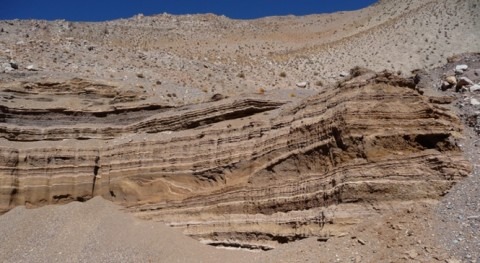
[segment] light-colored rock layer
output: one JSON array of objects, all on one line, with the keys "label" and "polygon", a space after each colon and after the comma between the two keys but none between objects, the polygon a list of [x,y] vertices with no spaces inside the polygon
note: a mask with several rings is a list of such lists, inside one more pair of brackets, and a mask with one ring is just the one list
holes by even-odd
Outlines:
[{"label": "light-colored rock layer", "polygon": [[0,208],[6,210],[18,205],[38,205],[88,199],[99,195],[127,206],[140,217],[158,220],[182,229],[187,234],[212,244],[252,247],[266,249],[280,243],[313,235],[338,234],[351,225],[375,213],[374,205],[388,205],[396,202],[439,198],[461,177],[468,175],[470,168],[455,143],[462,129],[459,120],[447,110],[432,104],[415,90],[413,80],[400,78],[388,72],[378,73],[367,72],[293,105],[264,99],[223,100],[171,110],[154,108],[128,121],[129,111],[125,111],[118,124],[100,126],[89,129],[89,121],[97,123],[111,113],[91,115],[75,124],[54,127],[35,125],[28,111],[8,110],[10,122],[0,124],[3,136],[0,152]]}]

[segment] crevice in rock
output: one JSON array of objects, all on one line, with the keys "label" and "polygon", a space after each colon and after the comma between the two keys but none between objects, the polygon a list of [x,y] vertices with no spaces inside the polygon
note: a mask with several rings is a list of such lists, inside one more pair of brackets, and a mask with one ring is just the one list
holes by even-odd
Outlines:
[{"label": "crevice in rock", "polygon": [[182,126],[186,129],[192,129],[196,128],[200,126],[204,126],[209,124],[230,120],[237,119],[251,116],[255,114],[260,113],[278,108],[278,106],[270,106],[266,107],[259,108],[255,107],[252,107],[236,111],[231,112],[221,115],[203,119],[196,121],[188,122]]},{"label": "crevice in rock", "polygon": [[208,240],[205,244],[216,247],[230,249],[241,249],[258,251],[259,250],[266,251],[274,249],[274,245],[273,247],[272,244],[286,244],[292,242],[298,241],[307,237],[298,234],[292,235],[278,235],[270,233],[252,232],[214,232],[209,234],[200,236],[190,236],[201,240]]},{"label": "crevice in rock", "polygon": [[92,192],[92,196],[94,196],[94,193],[96,181],[98,174],[99,168],[100,170],[99,162],[100,158],[101,157],[97,156],[95,158],[95,165],[93,171],[93,175]]},{"label": "crevice in rock", "polygon": [[335,127],[333,128],[332,129],[332,136],[334,137],[337,147],[338,147],[343,150],[346,150],[348,148],[347,145],[345,145],[342,139],[342,131],[340,130],[336,127]]},{"label": "crevice in rock", "polygon": [[63,199],[70,199],[71,197],[71,195],[69,194],[62,194],[60,195],[54,195],[53,198],[54,199],[58,201],[62,200]]},{"label": "crevice in rock", "polygon": [[424,135],[417,135],[415,138],[415,142],[419,144],[423,147],[427,149],[437,149],[440,147],[439,143],[446,142],[446,140],[449,136],[449,134],[428,134]]},{"label": "crevice in rock", "polygon": [[84,202],[88,201],[89,198],[83,197],[76,197],[76,199],[75,200],[79,202]]},{"label": "crevice in rock", "polygon": [[268,246],[251,244],[245,244],[233,242],[229,242],[225,241],[226,242],[215,242],[205,243],[208,245],[213,246],[218,248],[231,249],[237,249],[255,251],[267,251],[275,249],[273,248]]}]

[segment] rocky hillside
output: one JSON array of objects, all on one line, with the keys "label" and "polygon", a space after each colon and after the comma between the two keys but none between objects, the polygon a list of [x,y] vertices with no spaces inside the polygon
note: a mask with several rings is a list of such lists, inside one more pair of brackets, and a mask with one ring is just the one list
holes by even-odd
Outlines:
[{"label": "rocky hillside", "polygon": [[197,15],[175,16],[166,14],[147,17],[140,15],[132,18],[101,23],[80,23],[65,21],[0,21],[0,64],[13,60],[21,71],[30,66],[40,71],[40,75],[49,75],[59,71],[63,77],[69,74],[77,77],[126,82],[151,96],[159,92],[159,102],[186,104],[204,102],[216,93],[231,96],[260,91],[295,90],[298,82],[308,82],[310,88],[317,90],[326,84],[336,82],[341,74],[356,66],[364,66],[376,71],[387,69],[407,73],[413,69],[430,68],[444,64],[447,57],[460,53],[480,50],[477,15],[480,11],[480,6],[476,0],[460,0],[455,2],[444,0],[412,0],[400,1],[386,0],[359,11],[301,17],[272,17],[255,20],[235,20],[213,15]]}]

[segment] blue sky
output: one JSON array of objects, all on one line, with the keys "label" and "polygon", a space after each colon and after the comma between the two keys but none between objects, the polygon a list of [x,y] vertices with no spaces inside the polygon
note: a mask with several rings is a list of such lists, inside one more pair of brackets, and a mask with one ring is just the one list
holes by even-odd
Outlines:
[{"label": "blue sky", "polygon": [[239,19],[247,19],[275,15],[286,15],[291,14],[300,15],[360,9],[378,1],[374,0],[252,0],[81,0],[0,0],[0,19],[45,19],[49,20],[62,19],[73,21],[101,21],[119,18],[127,18],[140,13],[147,15],[157,14],[166,12],[172,14],[182,14],[213,13]]}]

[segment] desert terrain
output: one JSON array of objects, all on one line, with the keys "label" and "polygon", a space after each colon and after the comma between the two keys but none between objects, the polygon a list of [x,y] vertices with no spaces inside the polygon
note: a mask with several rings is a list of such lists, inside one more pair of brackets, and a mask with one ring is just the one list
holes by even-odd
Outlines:
[{"label": "desert terrain", "polygon": [[480,26],[478,20],[480,5],[477,0],[438,0],[404,1],[382,0],[372,6],[355,11],[303,16],[268,17],[254,20],[235,20],[211,14],[134,16],[128,19],[100,22],[20,20],[0,21],[0,218],[0,262],[449,262],[480,262]]}]

